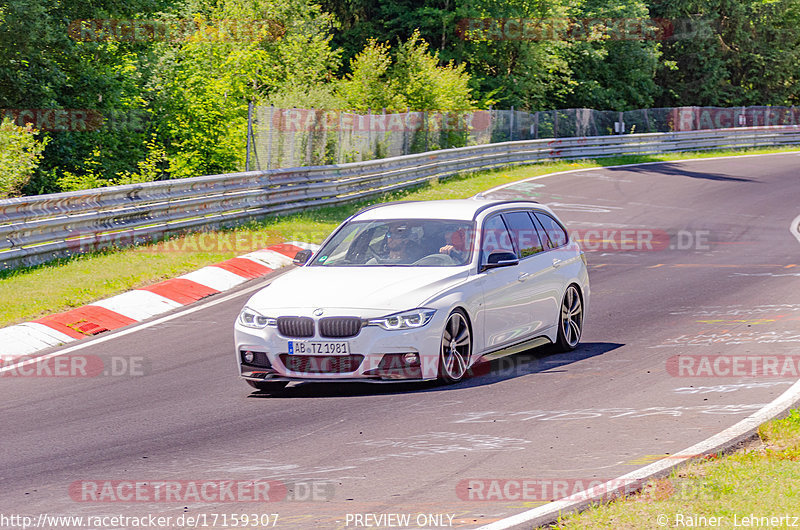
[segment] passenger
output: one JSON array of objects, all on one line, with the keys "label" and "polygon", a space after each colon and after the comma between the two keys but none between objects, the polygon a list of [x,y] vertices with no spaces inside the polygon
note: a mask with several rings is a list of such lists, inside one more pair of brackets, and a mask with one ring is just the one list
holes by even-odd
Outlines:
[{"label": "passenger", "polygon": [[451,242],[439,248],[439,253],[446,254],[450,256],[455,262],[462,264],[465,262],[466,254],[466,250],[465,237],[463,229],[458,230],[450,233],[447,238]]}]

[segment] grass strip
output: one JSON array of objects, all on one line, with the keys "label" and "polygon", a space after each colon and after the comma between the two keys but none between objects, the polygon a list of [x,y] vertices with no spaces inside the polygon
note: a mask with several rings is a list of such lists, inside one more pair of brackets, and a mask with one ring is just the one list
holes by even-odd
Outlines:
[{"label": "grass strip", "polygon": [[301,213],[264,219],[232,229],[173,237],[155,244],[90,253],[41,265],[0,272],[0,327],[77,307],[133,289],[145,286],[273,244],[294,240],[319,243],[345,218],[367,205],[394,200],[426,200],[466,198],[495,186],[553,172],[625,164],[748,154],[772,153],[796,150],[796,147],[740,150],[625,156],[592,160],[549,162],[466,174],[385,195],[379,198],[340,206],[311,209]]},{"label": "grass strip", "polygon": [[603,504],[595,505],[582,512],[561,517],[555,527],[563,529],[621,529],[697,527],[737,528],[741,527],[762,528],[768,527],[789,528],[800,526],[800,410],[792,409],[787,418],[769,421],[759,427],[757,440],[746,448],[726,456],[719,456],[678,466],[667,478],[649,481],[639,493]]}]

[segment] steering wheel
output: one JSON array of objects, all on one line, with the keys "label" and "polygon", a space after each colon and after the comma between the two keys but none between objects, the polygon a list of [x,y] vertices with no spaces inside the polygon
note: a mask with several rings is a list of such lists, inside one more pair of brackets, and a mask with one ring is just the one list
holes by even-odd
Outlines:
[{"label": "steering wheel", "polygon": [[411,264],[412,265],[452,265],[456,263],[456,262],[452,257],[447,254],[436,253],[424,256]]}]

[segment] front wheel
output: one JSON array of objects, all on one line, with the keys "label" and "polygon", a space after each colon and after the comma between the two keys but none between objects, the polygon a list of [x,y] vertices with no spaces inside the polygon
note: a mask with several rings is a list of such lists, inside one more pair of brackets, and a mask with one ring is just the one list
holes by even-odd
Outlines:
[{"label": "front wheel", "polygon": [[565,352],[573,350],[578,346],[582,334],[583,316],[583,307],[581,297],[578,288],[573,284],[568,286],[565,292],[561,307],[557,341],[555,345],[560,352]]},{"label": "front wheel", "polygon": [[276,391],[280,390],[284,388],[288,385],[288,381],[258,381],[246,380],[247,384],[256,389],[262,391]]},{"label": "front wheel", "polygon": [[439,368],[439,376],[442,381],[449,383],[454,383],[459,381],[463,378],[469,367],[469,362],[471,357],[472,345],[471,335],[466,315],[462,310],[456,309],[449,316],[443,331],[440,349]]}]

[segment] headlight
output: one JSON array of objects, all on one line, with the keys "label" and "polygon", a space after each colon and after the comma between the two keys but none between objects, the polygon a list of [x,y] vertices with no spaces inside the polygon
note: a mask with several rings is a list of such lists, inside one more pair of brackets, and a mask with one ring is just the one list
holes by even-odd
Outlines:
[{"label": "headlight", "polygon": [[238,320],[241,325],[249,328],[262,329],[268,326],[275,326],[277,321],[273,318],[266,317],[252,309],[245,307],[240,314]]},{"label": "headlight", "polygon": [[427,324],[432,318],[437,310],[421,308],[394,314],[379,318],[369,320],[367,325],[376,325],[387,330],[400,330],[421,328]]}]

